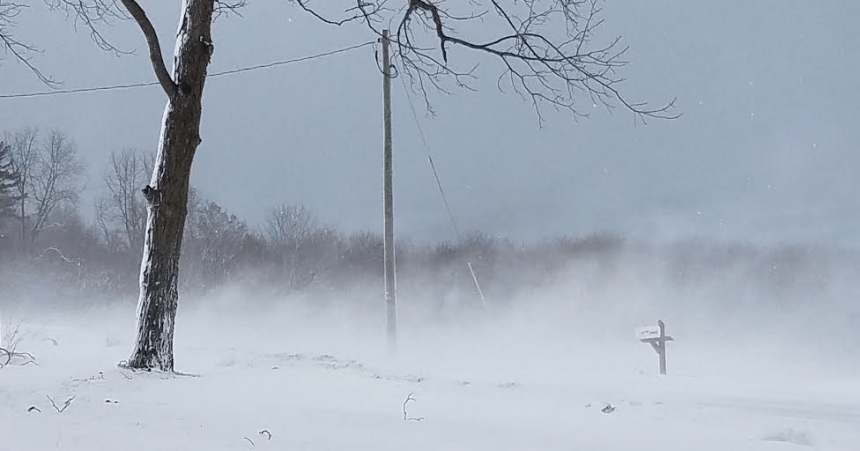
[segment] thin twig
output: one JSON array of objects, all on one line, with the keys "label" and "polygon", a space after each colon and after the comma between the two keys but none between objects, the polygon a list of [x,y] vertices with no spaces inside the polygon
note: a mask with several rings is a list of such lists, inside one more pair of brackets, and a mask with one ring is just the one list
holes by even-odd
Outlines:
[{"label": "thin twig", "polygon": [[414,392],[409,394],[403,403],[402,407],[403,417],[403,421],[423,421],[425,417],[409,417],[407,411],[406,405],[410,402],[418,402],[413,396]]},{"label": "thin twig", "polygon": [[62,408],[58,407],[54,400],[49,396],[47,396],[47,397],[51,403],[51,404],[56,411],[61,414],[70,406],[75,397],[73,396],[66,400]]},{"label": "thin twig", "polygon": [[27,352],[18,351],[17,349],[23,339],[23,335],[20,330],[21,324],[20,322],[13,326],[10,320],[6,325],[6,332],[0,339],[0,343],[6,343],[6,347],[0,347],[0,369],[10,364],[16,358],[27,359],[20,365],[24,366],[28,364],[38,365],[34,356]]},{"label": "thin twig", "polygon": [[[601,105],[610,110],[619,105],[633,113],[637,121],[652,118],[674,119],[681,115],[671,113],[674,101],[658,107],[649,107],[646,103],[628,100],[618,86],[625,80],[616,72],[628,63],[623,58],[628,49],[618,36],[604,44],[594,44],[593,39],[603,22],[601,18],[603,0],[471,0],[467,2],[446,2],[442,0],[400,0],[404,5],[396,10],[386,6],[391,0],[341,0],[347,4],[354,1],[356,6],[347,10],[346,17],[334,18],[311,5],[309,0],[293,0],[302,9],[325,23],[339,25],[354,21],[360,21],[378,37],[384,28],[393,28],[394,59],[399,61],[400,70],[410,76],[414,90],[423,93],[428,110],[432,113],[428,96],[428,88],[449,94],[448,85],[473,90],[474,69],[464,71],[453,68],[452,47],[458,47],[494,56],[501,70],[496,84],[503,93],[508,88],[533,104],[540,123],[543,123],[542,110],[545,106],[571,112],[574,118],[585,117],[594,106]],[[495,35],[482,34],[481,30],[501,30]],[[428,40],[436,42],[428,47]]]}]

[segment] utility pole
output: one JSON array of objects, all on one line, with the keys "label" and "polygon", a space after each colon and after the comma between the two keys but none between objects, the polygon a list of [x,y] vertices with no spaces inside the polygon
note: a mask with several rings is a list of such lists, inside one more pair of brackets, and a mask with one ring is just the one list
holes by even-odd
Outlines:
[{"label": "utility pole", "polygon": [[390,85],[391,77],[391,68],[389,50],[389,30],[383,30],[382,35],[383,98],[384,102],[384,153],[383,160],[384,182],[384,197],[383,201],[384,213],[384,267],[387,337],[390,351],[394,351],[396,347],[397,332],[396,303],[395,253],[394,244],[393,192],[392,185],[392,137],[391,122],[392,118]]}]

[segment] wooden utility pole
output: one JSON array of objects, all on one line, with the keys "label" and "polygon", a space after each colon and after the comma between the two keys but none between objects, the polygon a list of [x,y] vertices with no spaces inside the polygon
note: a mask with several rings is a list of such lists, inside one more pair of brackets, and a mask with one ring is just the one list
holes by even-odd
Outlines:
[{"label": "wooden utility pole", "polygon": [[393,351],[396,347],[397,330],[396,315],[396,288],[395,265],[394,232],[393,203],[392,174],[392,136],[391,123],[392,119],[390,86],[391,76],[391,68],[389,50],[390,43],[388,30],[383,30],[382,37],[383,96],[384,104],[384,155],[383,159],[384,183],[384,271],[387,333],[389,348]]}]

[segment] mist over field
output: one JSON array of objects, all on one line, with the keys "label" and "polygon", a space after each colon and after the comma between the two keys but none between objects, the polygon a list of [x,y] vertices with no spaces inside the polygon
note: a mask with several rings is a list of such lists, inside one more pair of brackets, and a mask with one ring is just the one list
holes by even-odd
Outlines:
[{"label": "mist over field", "polygon": [[[859,1],[480,1],[316,1],[96,1],[0,2],[0,450],[238,450],[511,451],[544,450],[858,451],[860,445],[860,221],[856,170],[860,165],[860,90],[853,89],[860,68]],[[397,336],[386,318],[383,224],[384,97],[391,101]],[[664,323],[667,374],[661,374],[657,348],[640,340]],[[383,63],[381,29],[395,31],[390,64]]]},{"label": "mist over field", "polygon": [[[857,290],[858,259],[853,251],[785,245],[771,248],[703,241],[651,244],[624,240],[615,236],[596,236],[517,245],[477,235],[464,245],[402,246],[398,254],[398,318],[401,339],[399,359],[450,358],[507,363],[512,371],[526,359],[531,377],[549,377],[556,366],[572,371],[623,369],[655,373],[656,357],[647,345],[638,344],[635,331],[663,319],[676,341],[669,344],[670,373],[726,378],[775,376],[852,375],[857,370],[856,351],[859,341],[860,307],[852,297]],[[380,257],[371,252],[359,259],[357,240],[338,240],[336,258],[327,259],[313,254],[270,260],[269,267],[231,268],[238,275],[210,284],[200,262],[187,263],[177,323],[178,356],[184,342],[231,343],[260,343],[261,347],[315,350],[322,353],[357,352],[386,355],[381,268],[374,266]],[[68,321],[99,326],[108,339],[128,344],[134,335],[135,285],[119,288],[94,284],[101,272],[62,262],[16,273],[8,263],[3,272],[3,316],[36,323]],[[299,289],[285,275],[299,279],[313,273],[315,281]],[[471,263],[486,299],[482,301],[466,264]],[[133,281],[133,273],[119,278]]]},{"label": "mist over field", "polygon": [[[169,437],[171,449],[327,448],[334,446],[393,449],[412,444],[418,449],[528,449],[538,445],[548,449],[628,449],[641,441],[667,449],[745,450],[800,449],[851,450],[860,438],[860,393],[857,386],[858,307],[851,297],[856,290],[857,256],[850,252],[794,247],[763,249],[722,243],[690,242],[668,246],[629,242],[613,237],[591,237],[515,248],[496,243],[472,252],[451,252],[443,262],[436,259],[445,249],[403,251],[398,287],[398,342],[395,354],[386,345],[381,276],[355,276],[343,287],[321,285],[296,292],[255,272],[204,290],[186,287],[181,298],[175,340],[178,376],[126,372],[113,366],[127,358],[134,339],[134,292],[118,295],[81,294],[81,289],[43,273],[37,283],[18,281],[17,302],[4,297],[4,327],[21,322],[19,349],[32,353],[40,366],[12,364],[0,370],[6,412],[0,425],[4,437],[33,449],[111,449],[134,437],[134,449],[147,449]],[[668,343],[668,376],[659,376],[655,352],[637,339],[636,330],[664,319],[673,341]],[[482,304],[464,262],[472,261],[487,299]]]},{"label": "mist over field", "polygon": [[[161,448],[166,437],[175,449],[329,448],[342,447],[397,449],[419,441],[418,449],[571,449],[627,449],[642,441],[670,450],[770,450],[783,445],[850,451],[860,439],[860,391],[857,384],[860,307],[855,300],[860,257],[854,247],[783,243],[775,245],[703,238],[646,240],[609,233],[515,242],[475,231],[458,240],[424,244],[402,239],[397,243],[397,343],[394,351],[387,345],[382,263],[382,237],[372,231],[344,233],[303,205],[283,205],[270,209],[264,221],[254,227],[214,202],[195,195],[190,203],[178,283],[180,294],[174,345],[177,373],[133,372],[123,368],[135,341],[141,240],[144,224],[122,196],[105,196],[92,223],[71,209],[55,210],[55,225],[22,242],[17,228],[8,226],[0,261],[2,348],[14,350],[0,370],[0,393],[4,398],[0,436],[26,449],[115,449],[132,437],[135,449]],[[660,320],[666,323],[668,375],[660,376],[656,353],[636,333]],[[116,154],[117,168],[138,166],[136,153]],[[128,172],[115,171],[106,178],[129,183]],[[108,185],[108,193],[134,192],[120,185]]]}]

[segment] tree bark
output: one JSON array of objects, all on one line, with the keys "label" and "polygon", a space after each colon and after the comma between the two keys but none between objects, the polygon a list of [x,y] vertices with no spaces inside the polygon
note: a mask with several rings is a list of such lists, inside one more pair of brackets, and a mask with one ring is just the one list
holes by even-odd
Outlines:
[{"label": "tree bark", "polygon": [[[143,189],[147,204],[148,212],[140,280],[140,293],[137,310],[138,332],[135,346],[127,364],[129,368],[174,371],[173,342],[174,322],[177,309],[179,261],[186,217],[190,174],[193,158],[201,140],[199,133],[202,109],[201,104],[207,69],[212,53],[211,26],[215,0],[184,0],[176,43],[172,81],[159,77],[168,99],[164,113],[155,166],[150,184]],[[147,39],[151,55],[155,53],[151,47],[159,45],[153,28],[137,3],[131,0],[123,0],[123,4],[132,12]],[[153,68],[159,76],[164,66],[153,59]]]}]

